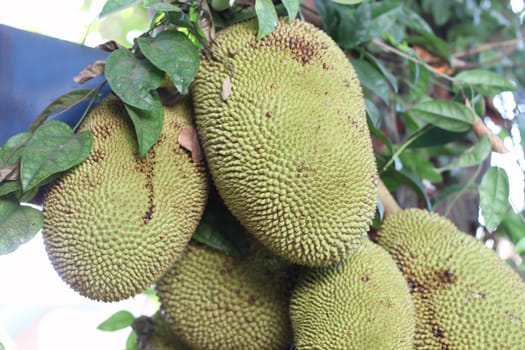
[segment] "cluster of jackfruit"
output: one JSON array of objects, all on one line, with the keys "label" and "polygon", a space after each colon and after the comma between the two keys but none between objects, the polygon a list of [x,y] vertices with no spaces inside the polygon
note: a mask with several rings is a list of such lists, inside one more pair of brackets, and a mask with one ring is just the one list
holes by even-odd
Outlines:
[{"label": "cluster of jackfruit", "polygon": [[[373,243],[366,235],[376,210],[377,174],[359,82],[346,56],[326,34],[308,23],[280,21],[274,33],[257,41],[257,21],[251,20],[229,26],[218,34],[211,50],[204,51],[200,69],[191,88],[191,98],[167,107],[160,139],[144,158],[138,157],[133,130],[118,99],[110,96],[85,119],[81,130],[92,130],[95,142],[89,160],[65,174],[49,189],[44,206],[44,240],[51,262],[64,281],[81,294],[96,300],[113,301],[129,298],[155,283],[162,311],[147,322],[151,329],[140,338],[152,349],[287,349],[294,342],[297,349],[525,349],[525,283],[489,249],[457,230],[453,224],[435,214],[413,208],[386,217]],[[246,239],[245,252],[234,257],[190,237],[200,225],[207,224],[208,240]],[[194,122],[206,159],[198,164],[178,141],[179,132]],[[237,228],[226,227],[221,220],[206,220],[217,214],[240,223]],[[228,229],[240,231],[221,237]]]}]

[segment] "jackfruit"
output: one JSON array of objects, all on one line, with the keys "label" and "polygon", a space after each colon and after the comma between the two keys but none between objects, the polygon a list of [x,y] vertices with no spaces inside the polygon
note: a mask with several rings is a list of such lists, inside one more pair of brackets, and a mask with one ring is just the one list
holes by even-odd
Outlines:
[{"label": "jackfruit", "polygon": [[376,206],[377,178],[375,160],[365,114],[363,95],[357,76],[345,55],[327,34],[308,23],[296,21],[290,24],[282,18],[273,33],[257,41],[257,21],[251,20],[229,26],[217,34],[216,42],[201,60],[200,68],[191,88],[196,116],[196,123],[211,176],[227,206],[245,228],[274,253],[294,263],[309,266],[325,266],[333,264],[347,256],[359,247],[373,218]]},{"label": "jackfruit", "polygon": [[289,272],[286,264],[275,264],[275,257],[252,238],[248,256],[244,259],[235,258],[192,240],[183,256],[157,284],[156,288],[166,320],[176,335],[192,349],[206,350],[269,349],[284,349],[291,343],[292,333],[288,312],[290,288]]},{"label": "jackfruit", "polygon": [[357,251],[337,266],[305,270],[300,273],[297,284],[293,290],[290,305],[290,314],[297,350],[316,349],[347,350],[354,349],[359,350],[364,349],[391,350],[413,349],[413,340],[415,329],[415,314],[407,283],[393,260],[384,249],[366,239]]},{"label": "jackfruit", "polygon": [[498,257],[495,253],[473,237],[459,231],[453,223],[437,214],[421,209],[406,209],[386,217],[377,235],[377,240],[394,258],[409,284],[416,311],[416,326],[415,349],[525,349],[525,285],[516,273]]},{"label": "jackfruit", "polygon": [[45,199],[43,235],[46,250],[53,266],[63,280],[79,293],[91,299],[102,301],[117,301],[136,295],[151,285],[166,272],[182,253],[201,217],[207,196],[207,175],[203,164],[194,163],[187,151],[178,144],[177,137],[182,129],[190,126],[190,104],[188,99],[172,106],[166,106],[163,125],[158,142],[142,159],[138,156],[136,138],[123,106],[115,97],[108,97],[91,112],[82,124],[80,130],[91,130],[94,140],[92,150],[87,160],[64,175],[50,187]]}]

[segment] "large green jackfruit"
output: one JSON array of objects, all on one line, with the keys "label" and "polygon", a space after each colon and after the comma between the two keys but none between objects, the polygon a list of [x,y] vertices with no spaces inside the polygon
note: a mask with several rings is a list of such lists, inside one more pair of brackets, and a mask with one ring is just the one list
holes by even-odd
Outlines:
[{"label": "large green jackfruit", "polygon": [[396,350],[412,350],[415,327],[415,314],[407,283],[393,260],[384,249],[366,239],[358,250],[338,266],[303,271],[293,291],[290,307],[290,314],[297,350],[320,349],[343,350]]},{"label": "large green jackfruit", "polygon": [[308,23],[297,21],[290,23],[282,19],[272,34],[257,41],[257,21],[251,20],[229,26],[217,35],[216,42],[202,59],[200,69],[191,88],[196,115],[196,123],[212,178],[221,196],[230,210],[251,233],[273,252],[297,264],[309,266],[327,266],[343,259],[359,247],[374,215],[376,200],[376,166],[366,120],[363,95],[356,74],[345,55],[327,34]]},{"label": "large green jackfruit", "polygon": [[511,268],[499,259],[494,252],[472,237],[459,231],[453,223],[437,214],[420,209],[406,209],[386,217],[378,233],[377,240],[394,258],[409,284],[416,311],[416,328],[415,349],[525,349],[525,285]]},{"label": "large green jackfruit", "polygon": [[159,141],[142,159],[138,157],[136,138],[123,106],[116,98],[109,97],[96,107],[83,122],[80,130],[90,130],[93,134],[93,148],[87,160],[64,175],[48,191],[44,204],[44,217],[43,238],[48,255],[56,271],[74,290],[91,299],[103,301],[117,301],[136,295],[151,285],[166,272],[182,253],[201,217],[207,196],[207,177],[203,164],[194,163],[187,151],[178,144],[178,135],[183,128],[190,127],[190,105],[187,100],[165,108],[165,117]]},{"label": "large green jackfruit", "polygon": [[290,290],[289,273],[286,265],[275,264],[275,256],[271,254],[258,243],[252,240],[248,256],[243,259],[235,258],[192,240],[183,256],[157,284],[157,291],[167,322],[178,337],[192,349],[205,350],[230,350],[247,349],[276,350],[287,348],[293,339],[288,311]]}]

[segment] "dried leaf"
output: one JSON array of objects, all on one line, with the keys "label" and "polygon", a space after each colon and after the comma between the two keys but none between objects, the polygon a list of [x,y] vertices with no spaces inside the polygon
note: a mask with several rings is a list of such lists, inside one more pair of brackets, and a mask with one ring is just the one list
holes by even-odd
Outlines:
[{"label": "dried leaf", "polygon": [[123,46],[120,45],[113,40],[111,40],[97,46],[96,47],[96,48],[104,51],[111,52],[123,47]]},{"label": "dried leaf", "polygon": [[223,82],[221,94],[221,98],[223,101],[227,101],[229,98],[231,94],[231,89],[232,89],[230,76],[227,76],[224,80]]},{"label": "dried leaf", "polygon": [[203,159],[203,155],[198,138],[196,130],[193,126],[188,126],[181,131],[178,136],[178,141],[180,145],[191,153],[192,159],[195,163],[200,163]]},{"label": "dried leaf", "polygon": [[209,6],[208,5],[207,1],[201,1],[201,13],[200,17],[198,21],[198,25],[199,27],[205,35],[208,42],[214,41],[216,36],[214,24]]},{"label": "dried leaf", "polygon": [[100,76],[104,74],[105,61],[103,60],[97,60],[83,69],[78,75],[73,78],[73,80],[77,83],[81,84],[93,78]]},{"label": "dried leaf", "polygon": [[20,176],[19,169],[20,160],[12,164],[9,164],[1,168],[0,169],[0,183],[4,181],[9,181],[18,180]]}]

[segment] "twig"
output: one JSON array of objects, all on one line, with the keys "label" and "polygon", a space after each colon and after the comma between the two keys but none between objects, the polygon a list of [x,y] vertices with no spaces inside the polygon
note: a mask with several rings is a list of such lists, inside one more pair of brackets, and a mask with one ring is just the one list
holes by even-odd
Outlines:
[{"label": "twig", "polygon": [[371,42],[378,46],[383,50],[387,52],[392,52],[399,56],[411,61],[422,65],[430,71],[439,76],[449,81],[453,82],[454,78],[448,75],[437,70],[433,67],[429,65],[425,62],[421,60],[409,55],[404,52],[397,49],[387,44],[382,41],[374,38]]},{"label": "twig", "polygon": [[453,58],[458,58],[468,56],[472,56],[494,48],[501,48],[509,46],[516,50],[518,44],[524,39],[520,38],[516,38],[514,39],[506,40],[506,41],[486,43],[473,48],[462,51],[459,51],[453,54]]},{"label": "twig", "polygon": [[393,214],[399,211],[401,211],[401,208],[387,188],[380,178],[378,184],[378,194],[383,206],[385,216]]},{"label": "twig", "polygon": [[472,107],[469,100],[466,97],[464,100],[465,106],[473,112],[474,116],[474,122],[472,128],[477,137],[480,138],[484,135],[486,135],[490,138],[491,148],[494,152],[501,153],[508,153],[510,152],[504,144],[499,136],[495,135],[487,126],[483,121],[477,114]]}]

